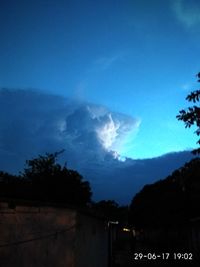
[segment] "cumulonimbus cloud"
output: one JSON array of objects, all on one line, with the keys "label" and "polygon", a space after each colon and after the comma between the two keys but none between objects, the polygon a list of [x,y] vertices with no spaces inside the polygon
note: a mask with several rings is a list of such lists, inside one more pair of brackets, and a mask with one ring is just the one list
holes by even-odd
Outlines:
[{"label": "cumulonimbus cloud", "polygon": [[[82,103],[58,96],[45,94],[38,91],[18,90],[8,90],[5,89],[0,91],[0,113],[4,115],[0,119],[0,158],[11,155],[14,159],[10,158],[10,168],[13,164],[13,169],[17,168],[14,163],[15,156],[23,161],[28,158],[37,154],[65,149],[65,156],[67,161],[71,164],[77,166],[95,159],[102,160],[109,155],[111,158],[118,154],[112,152],[117,146],[118,141],[125,138],[126,134],[135,130],[138,126],[137,120],[129,116],[123,114],[119,114],[111,111],[107,108],[102,106],[89,103]],[[5,166],[1,165],[0,169],[4,169]]]},{"label": "cumulonimbus cloud", "polygon": [[89,181],[92,188],[94,200],[107,199],[113,199],[121,203],[129,203],[134,194],[146,183],[154,181],[158,179],[164,178],[174,169],[181,166],[185,161],[191,157],[189,152],[174,154],[155,159],[141,160],[126,159],[125,161],[120,161],[118,157],[119,151],[117,149],[130,133],[135,133],[138,129],[140,121],[129,116],[111,111],[106,107],[89,103],[82,103],[61,97],[42,93],[38,91],[22,90],[0,90],[0,170],[16,173],[24,168],[25,160],[38,156],[38,154],[51,153],[65,149],[64,153],[60,155],[60,163],[66,162],[68,167],[75,169],[81,173],[85,179]]}]

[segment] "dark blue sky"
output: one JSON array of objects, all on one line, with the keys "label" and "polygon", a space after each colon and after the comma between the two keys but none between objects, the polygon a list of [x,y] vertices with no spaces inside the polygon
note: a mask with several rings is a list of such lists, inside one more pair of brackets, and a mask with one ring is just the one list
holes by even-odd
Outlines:
[{"label": "dark blue sky", "polygon": [[99,131],[99,136],[105,139],[105,147],[109,150],[115,150],[123,156],[127,156],[135,158],[147,158],[161,155],[168,152],[184,150],[195,146],[195,138],[192,131],[186,131],[181,123],[177,121],[175,117],[180,109],[186,106],[185,97],[191,89],[195,87],[195,75],[199,70],[200,50],[199,46],[200,36],[200,1],[172,0],[163,1],[157,0],[94,1],[42,0],[0,0],[0,29],[1,33],[0,52],[0,86],[11,88],[35,88],[40,89],[48,93],[52,93],[82,101],[102,105],[115,112],[122,113],[132,117],[137,121],[121,140],[117,139],[119,126],[118,124],[109,123]]}]

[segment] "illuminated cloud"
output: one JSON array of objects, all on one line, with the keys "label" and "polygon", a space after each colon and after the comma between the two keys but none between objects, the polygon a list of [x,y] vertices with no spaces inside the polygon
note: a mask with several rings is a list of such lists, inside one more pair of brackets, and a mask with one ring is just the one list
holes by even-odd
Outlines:
[{"label": "illuminated cloud", "polygon": [[[73,166],[78,167],[82,166],[88,162],[96,160],[102,161],[109,157],[114,158],[121,152],[116,150],[116,143],[125,139],[129,132],[137,129],[137,120],[126,115],[112,112],[105,107],[98,105],[87,103],[82,103],[69,100],[58,96],[45,94],[39,92],[20,90],[2,90],[0,93],[0,113],[6,115],[1,117],[0,122],[0,156],[3,157],[6,151],[8,155],[12,154],[18,157],[23,163],[28,158],[40,153],[57,151],[61,149],[65,149],[65,156],[68,162]],[[11,159],[10,164],[14,169],[15,161]],[[3,164],[0,168],[3,169]]]},{"label": "illuminated cloud", "polygon": [[115,141],[117,136],[118,136],[117,130],[118,130],[120,126],[119,124],[115,124],[112,118],[111,114],[108,114],[107,119],[108,117],[108,122],[103,125],[103,126],[98,129],[97,130],[97,134],[100,140],[100,141],[105,149],[110,149]]}]

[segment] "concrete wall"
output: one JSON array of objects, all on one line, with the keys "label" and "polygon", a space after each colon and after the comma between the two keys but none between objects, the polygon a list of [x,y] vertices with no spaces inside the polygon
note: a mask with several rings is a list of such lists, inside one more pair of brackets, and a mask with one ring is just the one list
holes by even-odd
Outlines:
[{"label": "concrete wall", "polygon": [[74,210],[65,208],[37,207],[23,205],[19,205],[14,208],[10,208],[6,202],[0,202],[0,266],[3,267],[101,267],[106,267],[107,254],[106,245],[106,231],[102,226],[102,222],[94,218],[84,215],[80,215]]}]

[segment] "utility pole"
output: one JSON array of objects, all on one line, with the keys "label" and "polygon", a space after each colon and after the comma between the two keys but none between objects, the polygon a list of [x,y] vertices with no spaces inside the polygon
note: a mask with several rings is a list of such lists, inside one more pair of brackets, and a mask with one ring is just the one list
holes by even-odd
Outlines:
[{"label": "utility pole", "polygon": [[112,245],[113,247],[112,241],[113,235],[112,237],[113,225],[117,225],[120,223],[117,221],[108,221],[108,267],[112,267],[113,266],[112,262],[113,264],[112,257],[113,252],[112,249],[113,251]]}]

